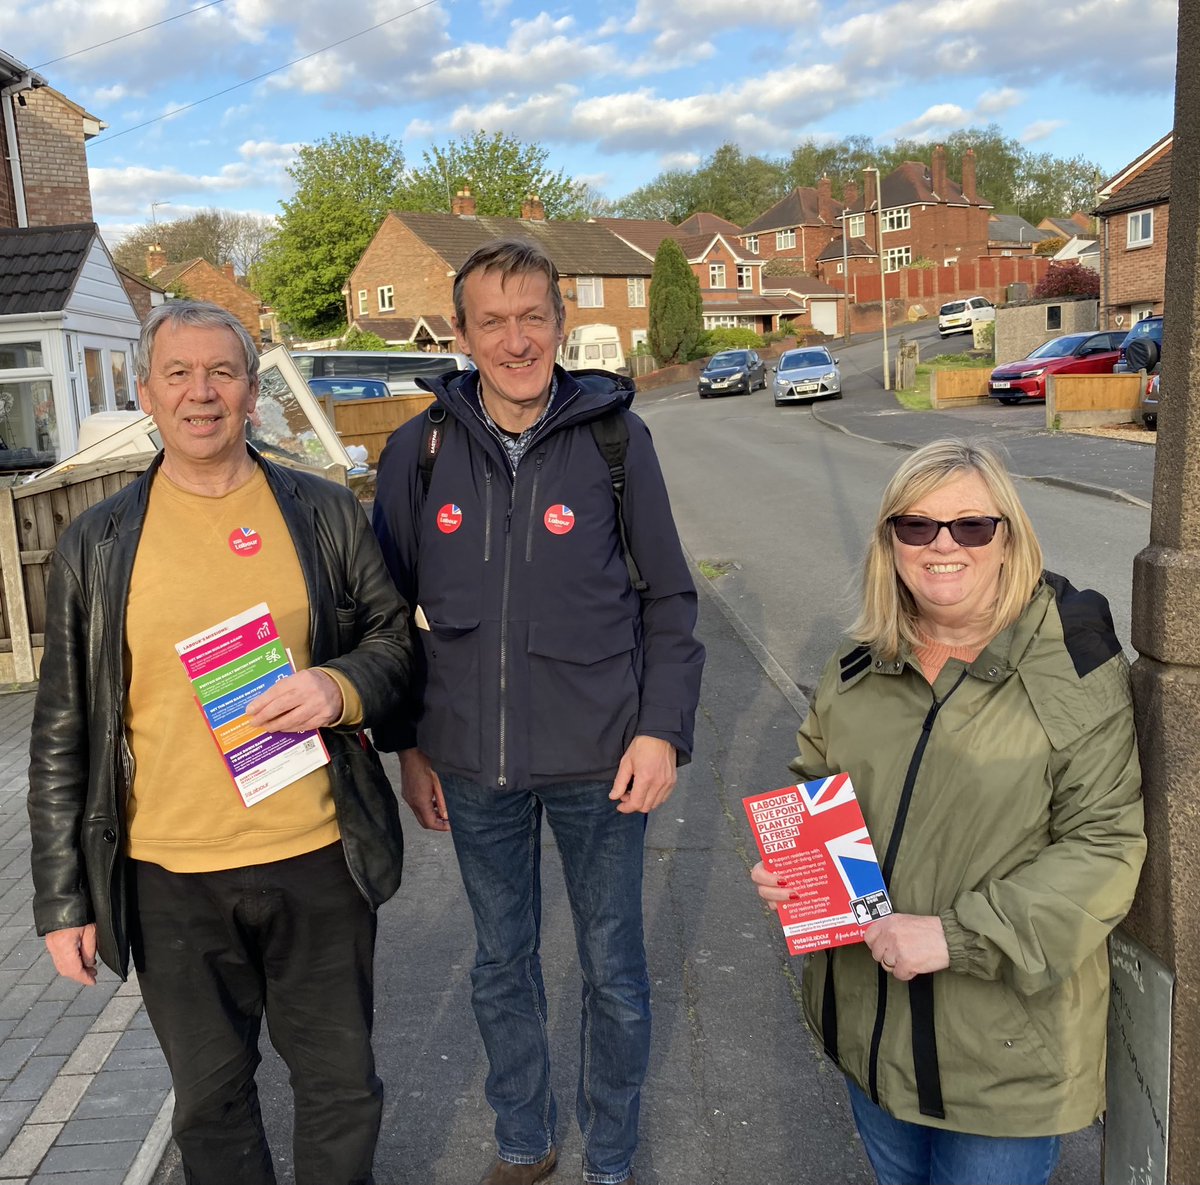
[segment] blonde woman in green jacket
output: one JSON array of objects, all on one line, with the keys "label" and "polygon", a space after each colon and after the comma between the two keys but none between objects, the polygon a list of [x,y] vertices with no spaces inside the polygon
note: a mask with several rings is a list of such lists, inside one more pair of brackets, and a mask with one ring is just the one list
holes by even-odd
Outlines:
[{"label": "blonde woman in green jacket", "polygon": [[[846,1076],[858,1129],[880,1185],[1038,1185],[1054,1171],[1060,1135],[1089,1125],[1103,1110],[1108,968],[1105,939],[1132,902],[1145,849],[1139,772],[1127,666],[1104,598],[1042,570],[1042,553],[1004,465],[991,449],[947,439],[910,454],[887,487],[865,562],[860,614],[821,677],[791,767],[803,780],[850,772],[897,912],[867,928],[864,943],[809,957],[803,976],[807,1022]],[[762,897],[786,902],[792,889],[759,864],[752,874]]]}]

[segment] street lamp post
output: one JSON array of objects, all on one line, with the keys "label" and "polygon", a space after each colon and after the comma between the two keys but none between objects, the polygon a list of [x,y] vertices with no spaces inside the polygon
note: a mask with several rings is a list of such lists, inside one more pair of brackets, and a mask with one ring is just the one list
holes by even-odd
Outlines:
[{"label": "street lamp post", "polygon": [[881,288],[881,311],[883,366],[883,390],[891,390],[887,330],[887,306],[885,270],[882,236],[881,176],[878,167],[865,167],[864,172],[873,172],[876,177],[875,209],[877,226],[877,250],[879,261]]},{"label": "street lamp post", "polygon": [[844,323],[843,330],[844,344],[848,346],[851,342],[850,309],[850,280],[848,266],[848,217],[847,210],[845,207],[840,217],[842,228],[843,254],[843,292],[844,296],[843,307]]}]

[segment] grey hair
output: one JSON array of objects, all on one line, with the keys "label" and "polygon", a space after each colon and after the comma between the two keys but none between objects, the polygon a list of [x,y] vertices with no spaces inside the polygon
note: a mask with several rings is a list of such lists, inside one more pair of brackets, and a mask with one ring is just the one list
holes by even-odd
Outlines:
[{"label": "grey hair", "polygon": [[139,382],[144,383],[149,380],[153,343],[158,332],[166,323],[175,327],[224,328],[231,330],[237,337],[244,353],[247,376],[253,382],[257,377],[259,366],[259,355],[253,340],[242,323],[228,310],[209,302],[178,300],[155,306],[143,322],[136,351],[136,374]]},{"label": "grey hair", "polygon": [[513,275],[541,274],[546,277],[557,327],[561,331],[565,324],[566,312],[559,284],[559,273],[553,261],[540,244],[521,238],[503,238],[490,241],[476,249],[457,272],[453,286],[453,299],[455,318],[460,331],[465,327],[466,310],[463,292],[466,279],[476,271],[498,271],[504,280]]}]

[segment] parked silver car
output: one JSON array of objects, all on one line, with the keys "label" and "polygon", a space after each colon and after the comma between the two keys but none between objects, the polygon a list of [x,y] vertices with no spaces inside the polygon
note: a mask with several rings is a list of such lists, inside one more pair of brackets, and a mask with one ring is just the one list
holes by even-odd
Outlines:
[{"label": "parked silver car", "polygon": [[783,353],[776,366],[773,386],[774,402],[777,407],[785,403],[828,397],[841,399],[841,378],[838,362],[825,347],[803,347]]}]

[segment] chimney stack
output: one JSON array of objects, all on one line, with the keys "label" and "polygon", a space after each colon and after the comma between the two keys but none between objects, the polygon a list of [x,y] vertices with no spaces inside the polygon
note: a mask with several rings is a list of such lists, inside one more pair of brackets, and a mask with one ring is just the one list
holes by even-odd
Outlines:
[{"label": "chimney stack", "polygon": [[151,277],[167,265],[167,257],[160,244],[156,242],[151,244],[147,249],[146,266],[147,276]]},{"label": "chimney stack", "polygon": [[530,194],[522,204],[521,215],[522,220],[545,220],[545,213],[543,204],[536,194]]},{"label": "chimney stack", "polygon": [[232,262],[225,262],[222,267],[223,275],[232,283],[236,283],[236,278]]},{"label": "chimney stack", "polygon": [[967,201],[973,203],[977,202],[976,177],[976,159],[973,149],[968,148],[964,155],[962,162],[962,191]]},{"label": "chimney stack", "polygon": [[933,148],[931,174],[931,185],[935,195],[940,201],[944,202],[948,199],[947,182],[947,164],[946,151],[944,145],[938,144]]},{"label": "chimney stack", "polygon": [[844,202],[847,208],[851,208],[857,203],[859,195],[858,187],[855,182],[851,181],[844,184]]},{"label": "chimney stack", "polygon": [[469,187],[464,186],[452,200],[452,214],[467,217],[474,217],[476,213],[476,204]]},{"label": "chimney stack", "polygon": [[832,183],[828,175],[823,175],[818,181],[817,187],[819,202],[819,213],[823,214],[824,211],[832,200]]}]

